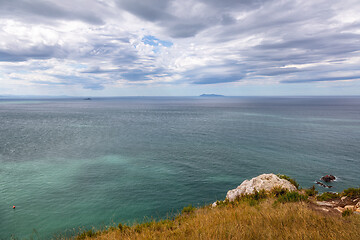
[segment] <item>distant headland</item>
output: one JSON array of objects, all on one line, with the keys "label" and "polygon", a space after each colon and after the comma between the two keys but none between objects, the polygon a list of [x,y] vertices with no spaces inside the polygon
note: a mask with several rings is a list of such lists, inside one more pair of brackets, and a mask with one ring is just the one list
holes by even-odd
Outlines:
[{"label": "distant headland", "polygon": [[212,94],[204,94],[200,95],[200,97],[224,97],[224,95]]}]

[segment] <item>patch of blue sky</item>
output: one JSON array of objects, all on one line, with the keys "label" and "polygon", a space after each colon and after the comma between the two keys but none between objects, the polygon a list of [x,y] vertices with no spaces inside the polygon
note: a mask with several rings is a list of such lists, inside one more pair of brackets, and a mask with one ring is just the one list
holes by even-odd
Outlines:
[{"label": "patch of blue sky", "polygon": [[30,74],[30,71],[28,70],[20,69],[15,71],[17,72],[15,73],[20,74]]},{"label": "patch of blue sky", "polygon": [[77,69],[84,69],[88,67],[87,65],[83,64],[76,63],[74,64],[69,64],[69,66],[74,68]]},{"label": "patch of blue sky", "polygon": [[164,47],[170,47],[174,44],[172,42],[168,41],[161,40],[155,37],[150,35],[147,35],[143,37],[142,42],[146,43],[145,44],[157,47],[163,46]]}]

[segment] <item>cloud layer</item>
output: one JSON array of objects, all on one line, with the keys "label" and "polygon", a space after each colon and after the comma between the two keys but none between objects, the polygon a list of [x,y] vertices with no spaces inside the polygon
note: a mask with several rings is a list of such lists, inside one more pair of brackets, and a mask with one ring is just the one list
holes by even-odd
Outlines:
[{"label": "cloud layer", "polygon": [[45,0],[16,0],[10,1],[0,0],[0,94],[30,93],[39,94],[91,94],[91,92],[101,92],[105,95],[117,93],[114,89],[142,87],[151,88],[175,87],[192,88],[199,86],[219,86],[219,88],[252,85],[270,86],[296,84],[311,84],[325,86],[336,83],[345,83],[349,86],[359,86],[360,74],[360,3],[356,1],[320,1],[226,0],[221,1],[209,0],[151,0],[143,1],[121,0],[65,0],[61,1]]}]

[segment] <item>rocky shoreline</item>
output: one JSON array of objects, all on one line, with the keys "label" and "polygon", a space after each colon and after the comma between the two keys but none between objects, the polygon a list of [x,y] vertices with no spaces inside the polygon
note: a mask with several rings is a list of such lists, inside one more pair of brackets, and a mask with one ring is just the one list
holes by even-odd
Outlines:
[{"label": "rocky shoreline", "polygon": [[356,214],[360,214],[360,198],[356,197],[352,197],[344,196],[339,199],[334,199],[326,201],[317,201],[316,199],[312,199],[314,204],[317,205],[317,209],[327,212],[333,212],[342,213],[347,210],[351,211]]},{"label": "rocky shoreline", "polygon": [[245,181],[236,188],[228,191],[224,201],[218,201],[213,204],[197,208],[190,205],[186,206],[176,217],[158,221],[154,220],[129,226],[121,223],[99,231],[88,230],[79,234],[75,239],[165,239],[270,239],[329,239],[359,239],[360,233],[360,188],[349,188],[340,193],[325,192],[319,195],[314,186],[308,189],[301,189],[295,180],[285,175],[263,174],[257,177]]},{"label": "rocky shoreline", "polygon": [[[350,213],[360,214],[360,189],[353,189],[359,193],[357,194],[346,194],[347,189],[342,193],[330,193],[326,192],[318,196],[314,186],[312,189],[299,189],[299,186],[296,181],[284,175],[276,175],[271,173],[269,174],[263,174],[248,180],[243,181],[237,188],[228,191],[225,200],[221,202],[217,201],[212,204],[212,207],[216,207],[219,203],[228,202],[232,202],[245,196],[253,194],[259,191],[270,192],[276,189],[283,189],[284,191],[297,192],[306,196],[313,209],[336,214],[340,213],[342,214],[347,211]],[[336,179],[331,174],[320,178],[326,182],[329,182]]]}]

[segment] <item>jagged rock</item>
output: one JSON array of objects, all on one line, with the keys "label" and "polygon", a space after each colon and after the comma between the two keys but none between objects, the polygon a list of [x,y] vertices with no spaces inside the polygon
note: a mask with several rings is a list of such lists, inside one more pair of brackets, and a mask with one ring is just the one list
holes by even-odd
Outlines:
[{"label": "jagged rock", "polygon": [[290,191],[295,191],[297,190],[295,186],[287,180],[283,179],[281,179],[277,176],[274,174],[263,174],[259,176],[251,179],[252,180],[246,180],[241,183],[236,189],[229,190],[227,193],[226,199],[230,201],[234,201],[238,196],[249,194],[253,194],[255,192],[255,188],[258,191],[262,190],[269,191],[275,187],[280,187],[286,189]]},{"label": "jagged rock", "polygon": [[341,196],[341,201],[343,201],[348,197],[346,196],[342,197]]},{"label": "jagged rock", "polygon": [[355,206],[356,208],[360,208],[360,202],[358,202]]},{"label": "jagged rock", "polygon": [[213,208],[217,206],[217,202],[214,202],[212,205]]},{"label": "jagged rock", "polygon": [[333,208],[337,210],[341,213],[345,210],[344,208],[340,207],[335,207],[337,208]]},{"label": "jagged rock", "polygon": [[326,182],[330,182],[335,180],[337,178],[335,176],[331,175],[326,175],[324,176],[320,179]]},{"label": "jagged rock", "polygon": [[320,181],[316,181],[316,185],[317,184],[325,188],[332,188],[332,186],[321,183]]},{"label": "jagged rock", "polygon": [[345,209],[354,210],[355,206],[353,205],[347,205],[343,208]]},{"label": "jagged rock", "polygon": [[333,207],[335,205],[329,202],[317,201],[316,200],[316,204],[320,206],[322,206]]}]

